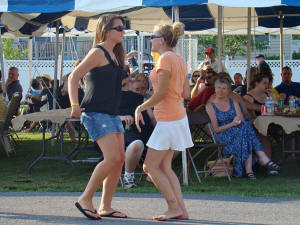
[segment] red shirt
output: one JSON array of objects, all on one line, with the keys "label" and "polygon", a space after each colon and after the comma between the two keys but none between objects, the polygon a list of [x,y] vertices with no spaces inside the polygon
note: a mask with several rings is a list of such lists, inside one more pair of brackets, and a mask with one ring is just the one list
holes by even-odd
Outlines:
[{"label": "red shirt", "polygon": [[190,102],[189,103],[188,107],[190,110],[194,110],[196,108],[200,105],[204,104],[205,105],[209,99],[215,92],[214,86],[212,85],[210,86],[206,86],[204,90],[199,93],[196,97],[192,98]]}]

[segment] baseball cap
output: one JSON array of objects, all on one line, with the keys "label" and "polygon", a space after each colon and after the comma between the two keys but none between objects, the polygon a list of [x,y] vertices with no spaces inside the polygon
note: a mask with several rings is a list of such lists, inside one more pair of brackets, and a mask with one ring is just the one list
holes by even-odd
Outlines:
[{"label": "baseball cap", "polygon": [[51,80],[51,78],[49,74],[44,74],[43,73],[42,78],[45,78],[49,80],[50,82]]},{"label": "baseball cap", "polygon": [[255,57],[256,59],[261,58],[265,58],[263,54],[260,54]]},{"label": "baseball cap", "polygon": [[214,52],[213,48],[209,47],[211,48],[207,48],[204,53],[205,54],[207,54],[214,53]]}]

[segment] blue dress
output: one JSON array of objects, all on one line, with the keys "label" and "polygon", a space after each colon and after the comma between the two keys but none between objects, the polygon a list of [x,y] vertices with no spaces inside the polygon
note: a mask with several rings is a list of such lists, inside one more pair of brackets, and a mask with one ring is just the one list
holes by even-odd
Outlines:
[{"label": "blue dress", "polygon": [[[239,177],[243,175],[244,168],[244,164],[250,153],[254,150],[260,151],[264,151],[263,147],[258,138],[250,122],[246,121],[237,126],[234,126],[227,130],[223,132],[216,134],[219,142],[226,145],[224,149],[224,154],[225,152],[226,157],[230,157],[232,154],[235,156],[234,169],[234,176]],[[218,124],[218,126],[223,126],[232,122],[236,115],[233,99],[229,99],[230,104],[230,108],[228,111],[224,112],[218,109],[212,101],[211,104],[215,111]]]}]

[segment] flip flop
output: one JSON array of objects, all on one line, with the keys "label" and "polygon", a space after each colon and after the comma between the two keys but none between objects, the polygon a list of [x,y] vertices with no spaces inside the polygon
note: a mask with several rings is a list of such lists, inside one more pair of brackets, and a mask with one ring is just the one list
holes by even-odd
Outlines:
[{"label": "flip flop", "polygon": [[85,212],[89,212],[93,214],[98,215],[96,210],[94,211],[92,211],[88,209],[83,209],[79,203],[77,202],[76,201],[75,205],[82,214],[88,218],[94,220],[99,220],[102,218],[100,217],[95,217],[88,214]]},{"label": "flip flop", "polygon": [[[124,214],[118,211],[114,211],[108,214],[102,215],[101,216],[101,217],[105,217],[120,218],[127,218],[127,216]],[[115,215],[116,213],[125,215],[126,216],[117,216]]]}]

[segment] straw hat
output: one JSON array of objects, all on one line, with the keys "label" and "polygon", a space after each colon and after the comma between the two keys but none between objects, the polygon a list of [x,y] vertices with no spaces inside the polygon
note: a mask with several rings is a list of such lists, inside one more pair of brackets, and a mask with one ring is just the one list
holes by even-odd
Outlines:
[{"label": "straw hat", "polygon": [[49,80],[50,82],[51,80],[51,78],[49,74],[44,74],[43,73],[42,78],[45,78]]}]

